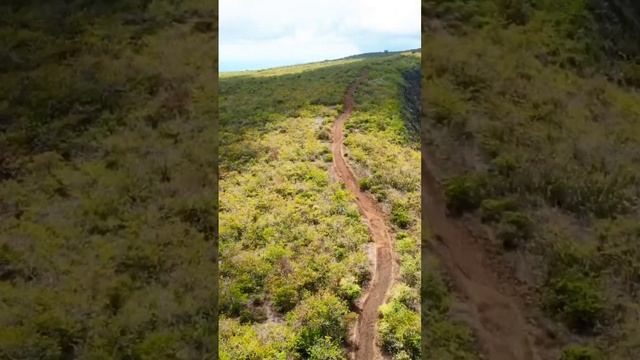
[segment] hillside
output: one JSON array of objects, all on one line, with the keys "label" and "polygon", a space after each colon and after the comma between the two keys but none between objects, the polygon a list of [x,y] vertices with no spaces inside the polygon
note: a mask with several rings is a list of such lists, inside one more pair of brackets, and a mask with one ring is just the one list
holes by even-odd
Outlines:
[{"label": "hillside", "polygon": [[[485,311],[496,303],[479,306],[473,299],[456,297],[461,306],[471,308],[469,315],[453,314],[472,326],[480,354],[505,354],[506,349],[513,352],[509,359],[634,359],[640,346],[638,288],[640,256],[640,186],[640,96],[638,92],[638,7],[633,1],[564,1],[524,0],[442,1],[424,0],[423,5],[423,86],[425,90],[422,125],[428,171],[446,201],[448,224],[463,229],[482,260],[479,268],[497,280],[487,290],[501,296],[524,319],[521,328],[500,317],[499,312]],[[465,283],[452,266],[463,255],[455,253],[443,261],[454,291],[464,293]],[[440,244],[452,245],[444,233],[425,234],[434,253],[443,255]],[[507,344],[499,340],[504,333],[514,334],[522,330],[522,344]]]},{"label": "hillside", "polygon": [[209,1],[50,1],[3,1],[0,7],[0,100],[0,359],[213,359],[216,352],[216,267],[212,244],[216,205],[215,83],[212,74],[216,25],[214,3]]},{"label": "hillside", "polygon": [[[373,295],[364,300],[363,296],[381,283],[371,261],[376,254],[372,242],[383,247],[385,239],[375,240],[367,224],[378,222],[361,205],[361,199],[371,199],[372,212],[379,208],[391,235],[393,282],[379,320],[375,307],[373,321],[377,321],[377,345],[397,359],[420,359],[420,337],[418,287],[420,280],[418,245],[420,231],[419,214],[419,143],[416,134],[408,124],[411,105],[404,95],[409,84],[402,75],[419,68],[419,57],[412,53],[372,55],[284,68],[221,75],[220,88],[221,141],[220,156],[220,208],[221,308],[220,325],[221,359],[261,358],[345,359],[360,335],[352,333],[354,328],[368,329],[357,309],[368,307]],[[351,170],[359,184],[343,182]],[[344,130],[344,147],[335,144]],[[345,129],[336,127],[340,113]],[[336,168],[343,158],[346,167]]]}]

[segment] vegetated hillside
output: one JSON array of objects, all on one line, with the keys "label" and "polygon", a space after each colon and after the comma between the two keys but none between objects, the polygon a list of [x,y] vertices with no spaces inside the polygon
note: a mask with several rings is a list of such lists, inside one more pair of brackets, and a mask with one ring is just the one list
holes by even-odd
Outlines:
[{"label": "vegetated hillside", "polygon": [[380,200],[396,232],[395,246],[400,266],[399,277],[388,304],[381,309],[381,346],[397,358],[419,359],[420,329],[418,313],[419,255],[419,146],[417,138],[408,128],[403,115],[405,81],[402,74],[418,67],[419,57],[409,54],[394,55],[349,59],[221,76],[220,87],[221,141],[220,225],[221,293],[220,339],[222,359],[260,358],[345,359],[349,327],[356,321],[355,304],[365,290],[372,273],[367,254],[370,235],[352,196],[335,178],[332,172],[331,127],[341,108],[346,89],[367,68],[369,76],[356,93],[356,109],[347,123],[346,145],[349,160],[361,181],[360,186],[370,191]]},{"label": "vegetated hillside", "polygon": [[482,1],[444,1],[424,0],[423,4],[425,71],[423,75],[426,95],[423,105],[429,137],[427,148],[437,166],[434,170],[444,184],[450,212],[463,218],[477,233],[487,237],[498,247],[518,277],[538,290],[537,304],[555,324],[552,331],[564,346],[562,359],[634,359],[640,347],[639,281],[640,247],[640,96],[638,92],[638,6],[633,1],[523,1],[486,0]]},{"label": "vegetated hillside", "polygon": [[0,7],[1,68],[0,73],[0,290],[0,359],[103,359],[214,358],[217,320],[215,316],[216,278],[212,239],[215,208],[216,150],[213,128],[215,109],[212,44],[215,39],[215,13],[211,1],[154,1],[5,1]]}]

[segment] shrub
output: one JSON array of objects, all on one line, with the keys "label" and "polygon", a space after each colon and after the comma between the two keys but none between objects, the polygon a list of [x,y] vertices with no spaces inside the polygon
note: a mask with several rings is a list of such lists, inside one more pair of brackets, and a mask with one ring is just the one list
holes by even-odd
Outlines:
[{"label": "shrub", "polygon": [[512,225],[518,229],[524,236],[529,237],[532,231],[532,221],[529,216],[521,212],[515,211],[508,211],[504,213],[504,214],[501,220],[506,223]]},{"label": "shrub", "polygon": [[426,340],[423,346],[423,350],[427,359],[451,359],[468,360],[477,359],[475,347],[473,340],[473,336],[469,328],[460,324],[439,319],[441,320],[430,323],[427,331]]},{"label": "shrub", "polygon": [[174,332],[164,330],[160,330],[147,335],[141,343],[136,348],[136,355],[141,359],[173,358],[177,357],[178,352],[183,344],[180,343],[179,335]]},{"label": "shrub", "polygon": [[529,0],[500,0],[497,2],[500,11],[505,20],[509,23],[513,23],[517,25],[523,25],[527,23],[533,9]]},{"label": "shrub", "polygon": [[39,335],[35,330],[27,330],[20,327],[8,326],[6,327],[0,327],[0,354],[6,358],[25,359],[60,359],[64,356],[56,339],[51,337]]},{"label": "shrub", "polygon": [[515,249],[523,242],[530,239],[532,235],[532,221],[526,214],[514,211],[508,211],[503,214],[498,225],[497,238],[502,241],[503,245],[506,249]]},{"label": "shrub", "polygon": [[221,287],[219,302],[220,313],[223,314],[236,317],[239,316],[242,311],[248,302],[248,295],[243,292],[240,287],[234,284],[232,285],[224,284],[222,285],[227,285]]},{"label": "shrub", "polygon": [[411,224],[412,220],[409,214],[409,211],[406,205],[402,203],[397,202],[392,205],[391,214],[391,222],[400,228],[404,229],[408,228]]},{"label": "shrub", "polygon": [[401,255],[413,255],[413,254],[418,245],[419,247],[417,240],[408,233],[403,231],[399,231],[401,232],[396,233],[395,247],[397,252]]},{"label": "shrub", "polygon": [[370,190],[372,186],[372,182],[370,178],[363,178],[359,180],[359,186],[361,190],[366,191]]},{"label": "shrub", "polygon": [[289,315],[288,319],[292,324],[294,329],[297,333],[293,346],[294,350],[303,357],[310,357],[310,352],[314,345],[327,337],[335,341],[341,341],[346,333],[346,317],[348,310],[345,303],[332,294],[325,293],[320,295],[315,295],[308,298],[293,311]]},{"label": "shrub", "polygon": [[238,319],[243,323],[247,323],[264,322],[267,318],[266,310],[262,307],[247,307],[240,310],[240,314]]},{"label": "shrub", "polygon": [[491,161],[491,165],[493,170],[498,174],[502,176],[507,177],[511,176],[518,167],[519,163],[518,159],[511,153],[504,153],[497,155],[497,157]]},{"label": "shrub", "polygon": [[[219,322],[221,338],[220,339],[220,349],[219,360],[226,360],[249,359],[285,359],[287,353],[290,353],[289,346],[293,335],[285,325],[281,323],[270,323],[262,329],[269,331],[263,331],[257,332],[255,327],[249,324],[243,325],[235,320],[221,317]],[[183,358],[187,358],[198,357],[197,353],[192,352],[184,354]]]},{"label": "shrub", "polygon": [[561,356],[560,360],[599,360],[603,359],[599,351],[591,347],[578,345],[573,345],[566,348]]},{"label": "shrub", "polygon": [[331,133],[330,128],[322,127],[317,133],[317,138],[320,140],[327,141],[331,140]]},{"label": "shrub", "polygon": [[546,306],[552,313],[559,317],[570,327],[575,331],[584,332],[592,331],[602,317],[604,310],[604,297],[600,289],[597,284],[597,280],[583,275],[571,272],[559,275],[550,281],[549,287],[550,291],[546,299]]},{"label": "shrub", "polygon": [[315,343],[309,350],[309,360],[341,360],[345,358],[345,354],[343,348],[340,343],[337,342],[330,337],[326,336]]},{"label": "shrub", "polygon": [[586,276],[592,276],[602,271],[597,256],[597,250],[595,246],[591,244],[579,244],[574,241],[561,238],[557,238],[552,241],[553,248],[550,259],[550,270],[552,274],[559,274],[572,272]]},{"label": "shrub", "polygon": [[215,212],[211,202],[205,201],[203,200],[189,206],[185,206],[179,210],[178,215],[183,221],[191,225],[205,236],[205,239],[210,239],[213,237]]},{"label": "shrub", "polygon": [[414,286],[418,285],[420,276],[420,260],[414,253],[410,253],[412,254],[403,255],[401,259],[400,272],[401,278],[404,282],[410,286]]},{"label": "shrub", "polygon": [[378,202],[385,202],[388,198],[388,192],[383,189],[379,186],[374,186],[371,190],[371,192],[375,197]]},{"label": "shrub", "polygon": [[273,302],[276,309],[281,313],[285,313],[293,309],[296,305],[298,301],[298,293],[295,287],[289,284],[286,284],[281,287],[277,288],[274,292],[273,298]]},{"label": "shrub", "polygon": [[340,279],[339,289],[339,293],[342,298],[350,302],[354,301],[360,296],[361,292],[361,288],[356,282],[355,278],[350,277]]},{"label": "shrub", "polygon": [[450,301],[450,297],[446,287],[442,280],[438,275],[435,269],[430,269],[433,271],[427,271],[421,283],[421,289],[422,305],[424,309],[429,309],[425,313],[426,315],[435,316],[445,314],[449,309]]},{"label": "shrub", "polygon": [[420,320],[419,315],[411,310],[404,302],[397,298],[392,298],[390,302],[380,307],[380,313],[381,317],[379,325],[379,330],[381,345],[384,350],[394,355],[395,359],[405,357],[405,358],[416,359],[420,358],[420,346],[421,342],[420,331]]},{"label": "shrub", "polygon": [[466,118],[468,110],[465,100],[460,95],[453,87],[435,83],[431,85],[428,95],[430,113],[436,123],[439,124],[448,126],[455,121],[459,121]]},{"label": "shrub", "polygon": [[515,199],[511,197],[503,197],[505,198],[491,199],[486,199],[481,202],[480,207],[481,218],[483,222],[487,222],[498,221],[502,215],[506,211],[513,211],[517,210],[517,203]]},{"label": "shrub", "polygon": [[486,192],[486,180],[479,175],[475,174],[466,175],[455,177],[446,182],[445,187],[445,195],[447,202],[447,209],[453,214],[458,216],[467,211],[473,211],[479,206]]}]

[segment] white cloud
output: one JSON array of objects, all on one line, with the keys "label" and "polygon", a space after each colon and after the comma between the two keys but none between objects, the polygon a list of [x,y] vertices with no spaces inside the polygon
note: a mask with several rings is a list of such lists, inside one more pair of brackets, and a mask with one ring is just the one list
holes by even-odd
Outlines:
[{"label": "white cloud", "polygon": [[420,0],[269,0],[220,0],[219,6],[220,34],[220,59],[221,69],[234,67],[234,63],[246,67],[259,67],[261,63],[276,64],[288,64],[328,59],[356,54],[362,51],[360,44],[366,35],[368,43],[372,43],[371,37],[381,36],[394,36],[420,35]]},{"label": "white cloud", "polygon": [[420,31],[421,17],[421,8],[420,1],[412,0],[399,0],[395,1],[383,0],[358,0],[351,3],[356,5],[352,16],[347,18],[347,21],[354,19],[354,26],[371,31],[398,34],[414,34]]},{"label": "white cloud", "polygon": [[[302,30],[293,34],[264,41],[246,40],[238,40],[226,43],[220,43],[219,49],[220,64],[237,62],[243,64],[251,64],[251,60],[256,60],[256,64],[288,65],[342,57],[361,52],[354,43],[346,39],[329,35],[317,35]],[[254,66],[245,66],[245,68],[254,68]]]}]

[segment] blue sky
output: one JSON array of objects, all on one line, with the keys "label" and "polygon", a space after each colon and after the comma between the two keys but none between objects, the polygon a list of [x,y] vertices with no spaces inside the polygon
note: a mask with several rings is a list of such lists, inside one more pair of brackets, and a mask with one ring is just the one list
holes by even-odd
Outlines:
[{"label": "blue sky", "polygon": [[220,71],[252,70],[338,58],[361,53],[388,50],[400,50],[420,48],[420,0],[219,0],[219,63]]}]

